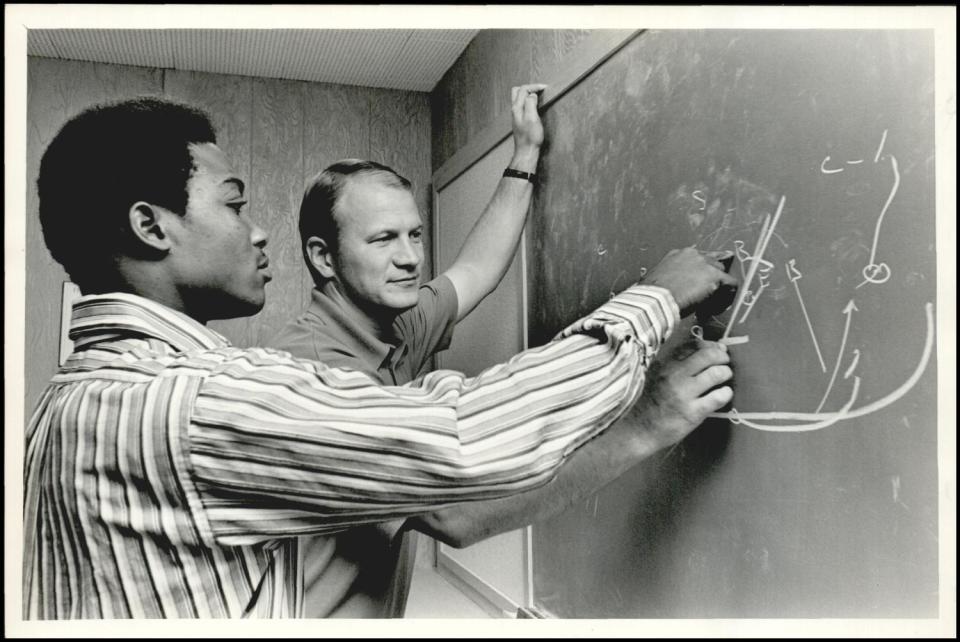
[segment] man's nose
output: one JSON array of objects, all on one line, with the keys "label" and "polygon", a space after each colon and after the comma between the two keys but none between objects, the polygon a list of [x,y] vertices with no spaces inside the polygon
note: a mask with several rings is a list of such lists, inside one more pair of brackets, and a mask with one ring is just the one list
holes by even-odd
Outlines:
[{"label": "man's nose", "polygon": [[422,252],[419,246],[413,243],[410,239],[401,240],[398,250],[394,256],[394,261],[397,266],[413,268],[419,265],[422,260]]},{"label": "man's nose", "polygon": [[265,230],[256,224],[253,224],[251,230],[251,241],[254,246],[262,250],[266,247],[268,240],[268,235]]}]

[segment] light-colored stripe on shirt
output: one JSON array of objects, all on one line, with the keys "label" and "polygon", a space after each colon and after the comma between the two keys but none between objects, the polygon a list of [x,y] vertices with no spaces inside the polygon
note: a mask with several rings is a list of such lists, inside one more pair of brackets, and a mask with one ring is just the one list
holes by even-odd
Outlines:
[{"label": "light-colored stripe on shirt", "polygon": [[82,297],[75,304],[71,334],[78,347],[47,387],[27,429],[24,520],[24,612],[26,618],[296,617],[302,609],[303,569],[297,534],[320,534],[424,512],[450,502],[500,497],[546,484],[572,450],[610,424],[634,402],[643,384],[645,367],[679,319],[675,302],[665,290],[638,285],[565,330],[560,339],[522,354],[471,379],[451,371],[434,372],[407,386],[382,388],[362,374],[334,369],[272,350],[231,348],[222,337],[185,316],[149,300],[124,293]]}]

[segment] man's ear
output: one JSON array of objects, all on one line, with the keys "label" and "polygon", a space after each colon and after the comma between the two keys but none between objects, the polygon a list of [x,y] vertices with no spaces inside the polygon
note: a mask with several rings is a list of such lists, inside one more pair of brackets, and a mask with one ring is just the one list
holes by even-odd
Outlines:
[{"label": "man's ear", "polygon": [[336,273],[333,262],[333,256],[329,245],[323,238],[316,236],[310,236],[306,242],[307,256],[314,268],[320,275],[326,279],[333,279]]},{"label": "man's ear", "polygon": [[165,252],[169,251],[171,244],[171,239],[164,227],[166,221],[164,215],[166,211],[159,207],[139,200],[131,206],[128,214],[130,230],[133,238],[141,244],[144,249],[151,249],[156,251]]}]

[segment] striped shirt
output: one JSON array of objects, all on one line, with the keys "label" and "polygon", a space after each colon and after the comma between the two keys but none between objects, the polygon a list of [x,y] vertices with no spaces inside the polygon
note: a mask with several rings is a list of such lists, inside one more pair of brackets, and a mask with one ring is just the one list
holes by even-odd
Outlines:
[{"label": "striped shirt", "polygon": [[224,338],[186,316],[148,299],[122,293],[81,297],[74,305],[70,334],[76,349],[47,386],[29,423],[26,435],[23,598],[25,618],[297,617],[302,613],[303,577],[299,535],[334,533],[345,528],[428,512],[456,502],[500,497],[536,488],[550,480],[568,454],[617,419],[639,396],[648,363],[679,320],[677,307],[667,290],[637,285],[564,330],[556,341],[523,353],[470,379],[453,371],[435,371],[403,387],[381,387],[360,372],[335,369],[270,349],[231,347]]},{"label": "striped shirt", "polygon": [[[321,361],[329,366],[362,371],[383,385],[407,384],[428,367],[433,354],[449,347],[457,320],[458,296],[453,284],[444,274],[419,287],[416,305],[397,316],[387,337],[378,336],[342,304],[341,295],[328,283],[312,292],[310,304],[306,311],[286,325],[268,345],[301,358]],[[405,520],[400,519],[346,530],[334,536],[305,536],[301,549],[305,558],[304,617],[403,618],[415,566],[418,538],[416,531],[404,527]]]}]

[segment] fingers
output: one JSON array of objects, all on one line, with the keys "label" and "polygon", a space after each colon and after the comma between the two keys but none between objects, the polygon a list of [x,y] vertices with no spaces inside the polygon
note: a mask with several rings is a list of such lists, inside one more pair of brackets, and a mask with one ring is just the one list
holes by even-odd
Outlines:
[{"label": "fingers", "polygon": [[[516,91],[525,94],[531,93],[535,94],[546,89],[548,85],[540,83],[529,83],[512,88],[512,91]],[[512,94],[512,99],[516,100],[516,93]]]},{"label": "fingers", "polygon": [[733,256],[732,253],[726,252],[722,252],[708,251],[701,254],[709,264],[722,271],[726,271],[728,263],[724,262],[731,260]]},{"label": "fingers", "polygon": [[732,265],[735,255],[733,251],[728,251],[725,256],[720,256],[716,257],[720,262],[723,267],[723,271],[729,271]]},{"label": "fingers", "polygon": [[722,384],[730,380],[733,375],[732,369],[727,365],[714,365],[704,370],[694,377],[693,379],[698,388],[697,394],[698,396],[704,392]]},{"label": "fingers", "polygon": [[[727,273],[732,265],[734,253],[730,251],[707,251],[701,253],[707,263],[724,273]],[[722,283],[726,283],[724,279],[720,278]],[[730,285],[735,285],[735,283],[727,283]]]},{"label": "fingers", "polygon": [[524,103],[524,114],[527,119],[539,119],[539,113],[538,109],[539,101],[539,96],[535,93],[527,93]]},{"label": "fingers", "polygon": [[511,108],[514,124],[518,123],[522,121],[523,115],[523,105],[525,101],[520,98],[520,87],[513,87],[511,91],[512,92],[511,101]]},{"label": "fingers", "polygon": [[530,94],[527,94],[523,107],[523,115],[525,120],[529,122],[540,122],[540,117],[538,107],[539,102],[538,95],[534,93]]},{"label": "fingers", "polygon": [[[700,348],[686,359],[681,367],[685,375],[689,377],[689,384],[688,393],[698,398],[694,403],[694,411],[708,413],[724,405],[732,399],[732,388],[725,386],[718,388],[733,378],[733,369],[729,366],[730,358],[725,345],[714,342],[702,341]],[[698,404],[711,407],[707,410],[703,410]]]},{"label": "fingers", "polygon": [[732,259],[734,255],[732,251],[704,251],[703,254],[719,261],[727,259]]},{"label": "fingers", "polygon": [[527,114],[531,116],[530,109],[535,115],[538,102],[538,93],[547,88],[547,84],[535,83],[512,87],[511,92],[511,106],[515,118],[520,118],[526,109]]},{"label": "fingers", "polygon": [[731,275],[724,270],[720,270],[720,273],[718,277],[719,284],[735,288],[739,286],[739,280],[735,276]]},{"label": "fingers", "polygon": [[718,286],[726,286],[735,288],[739,286],[739,280],[729,272],[734,256],[733,252],[725,251],[707,251],[700,254],[708,264],[716,269],[719,273],[717,276]]},{"label": "fingers", "polygon": [[698,350],[684,359],[682,368],[684,373],[688,376],[695,376],[711,367],[725,365],[730,363],[730,358],[725,345],[719,343],[703,341]]},{"label": "fingers", "polygon": [[714,390],[700,398],[693,403],[693,410],[704,417],[711,413],[715,412],[730,402],[733,397],[733,389],[727,385]]}]

